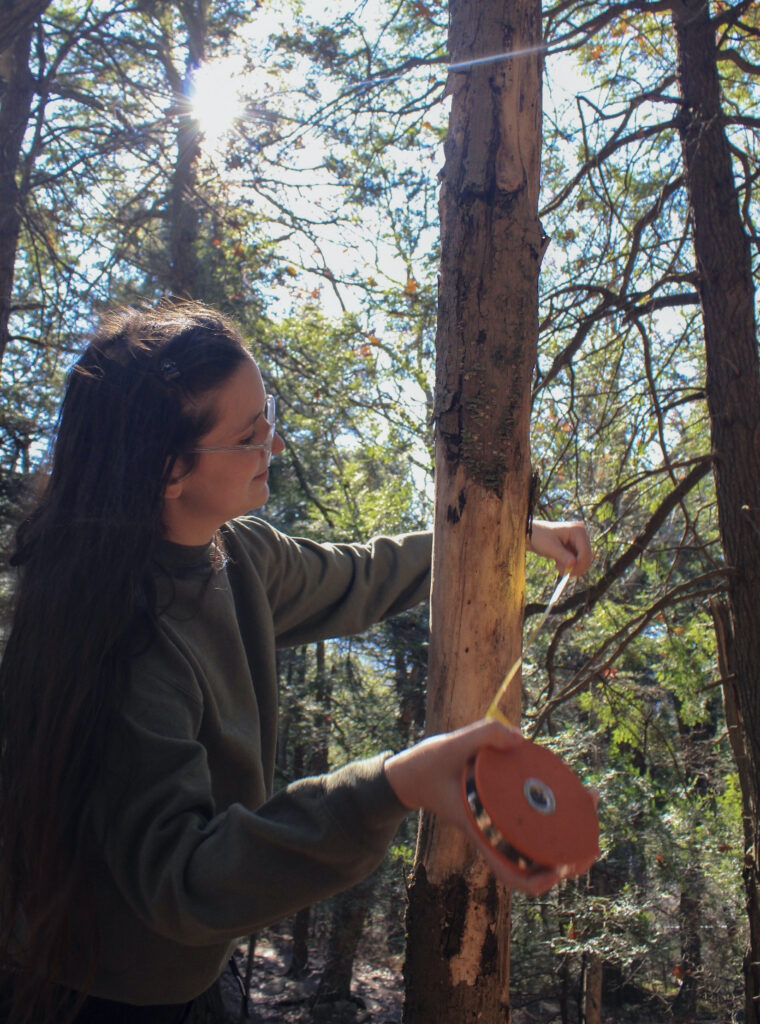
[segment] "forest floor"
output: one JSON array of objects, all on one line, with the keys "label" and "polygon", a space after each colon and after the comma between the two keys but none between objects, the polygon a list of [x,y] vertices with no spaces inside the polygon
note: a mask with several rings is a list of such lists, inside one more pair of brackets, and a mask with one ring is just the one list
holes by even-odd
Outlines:
[{"label": "forest floor", "polygon": [[[302,978],[290,978],[287,973],[290,960],[289,946],[276,932],[261,934],[256,943],[248,1004],[248,1017],[242,1012],[242,990],[227,971],[223,977],[223,991],[226,1008],[232,1019],[251,1024],[365,1024],[400,1024],[403,986],[400,963],[373,964],[363,961],[355,963],[351,988],[354,1001],[311,1007],[312,999],[316,991],[324,961],[318,952],[310,949],[309,968]],[[245,974],[247,953],[246,946],[238,948],[235,959],[241,975]]]},{"label": "forest floor", "polygon": [[[400,959],[378,956],[373,964],[365,958],[355,963],[351,994],[355,1001],[312,1006],[324,959],[311,948],[308,972],[298,980],[287,975],[290,960],[289,945],[275,930],[259,936],[255,949],[249,999],[244,1010],[241,988],[228,971],[223,977],[223,993],[230,1020],[248,1024],[401,1024],[403,991],[403,982]],[[558,1000],[537,997],[521,1006],[513,1006],[512,1024],[560,1024],[562,1017]],[[603,1013],[602,1024],[662,1024],[672,1019],[665,1008],[663,1013],[655,1015],[634,1007]],[[732,1024],[727,1018],[701,1017],[692,1018],[689,1024]],[[241,946],[235,956],[241,976],[246,970],[246,946]]]}]

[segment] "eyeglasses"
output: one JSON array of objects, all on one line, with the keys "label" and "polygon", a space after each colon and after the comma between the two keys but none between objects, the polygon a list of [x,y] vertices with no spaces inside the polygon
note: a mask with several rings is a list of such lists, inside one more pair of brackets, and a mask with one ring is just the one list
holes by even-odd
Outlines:
[{"label": "eyeglasses", "polygon": [[192,453],[239,452],[265,451],[267,455],[267,466],[271,460],[272,448],[276,426],[276,405],[274,396],[267,394],[264,409],[262,414],[268,428],[266,436],[263,441],[253,443],[244,443],[233,445],[210,447],[195,447],[189,450]]}]

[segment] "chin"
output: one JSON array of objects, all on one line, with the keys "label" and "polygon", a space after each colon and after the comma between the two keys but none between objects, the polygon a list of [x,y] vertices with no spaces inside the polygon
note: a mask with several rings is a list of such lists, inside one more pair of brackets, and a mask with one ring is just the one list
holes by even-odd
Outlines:
[{"label": "chin", "polygon": [[248,511],[253,511],[260,508],[265,505],[269,497],[269,488],[265,486],[263,489],[255,488],[256,493],[251,495],[250,502],[248,506]]}]

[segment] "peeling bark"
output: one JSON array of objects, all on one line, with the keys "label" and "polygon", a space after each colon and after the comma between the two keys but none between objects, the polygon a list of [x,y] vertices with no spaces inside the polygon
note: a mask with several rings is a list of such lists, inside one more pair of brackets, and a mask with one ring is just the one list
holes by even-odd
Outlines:
[{"label": "peeling bark", "polygon": [[[423,1021],[502,1024],[508,1024],[511,1018],[508,994],[508,959],[503,954],[502,940],[508,929],[509,913],[509,897],[496,883],[484,867],[479,864],[476,878],[453,874],[442,885],[430,884],[423,863],[416,867],[409,895],[408,931],[420,941],[409,943],[404,968],[405,989],[404,1021],[413,1024]],[[482,907],[482,915],[478,921],[470,912],[470,906]]]},{"label": "peeling bark", "polygon": [[[537,0],[453,0],[448,48],[453,63],[513,50],[526,55],[450,73],[448,88],[453,96],[440,198],[442,253],[439,289],[436,398],[436,500],[427,732],[454,729],[481,716],[520,650],[524,584],[525,533],[531,473],[529,447],[530,383],[535,363],[538,328],[538,276],[544,241],[537,214],[540,157],[541,11]],[[410,900],[405,1020],[411,1022],[509,1021],[508,976],[508,895],[497,888],[462,833],[423,814]],[[517,678],[502,708],[515,722],[520,720],[520,684]]]}]

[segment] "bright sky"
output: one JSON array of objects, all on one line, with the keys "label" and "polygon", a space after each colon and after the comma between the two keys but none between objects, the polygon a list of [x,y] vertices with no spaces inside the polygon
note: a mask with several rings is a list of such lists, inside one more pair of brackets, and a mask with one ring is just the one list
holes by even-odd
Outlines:
[{"label": "bright sky", "polygon": [[[254,77],[244,74],[242,57],[233,55],[226,59],[210,63],[201,69],[196,76],[194,111],[205,137],[205,151],[219,168],[223,167],[222,153],[229,144],[235,141],[236,121],[255,111],[289,112],[290,106],[286,80],[262,67]],[[321,246],[327,265],[338,275],[354,270],[358,260],[364,261],[364,275],[397,282],[401,290],[407,278],[407,266],[389,247],[380,241],[385,225],[368,223],[368,210],[354,237],[349,237],[351,225],[324,230]],[[575,92],[589,88],[568,58],[550,57],[547,61],[544,102],[547,108],[573,103]],[[292,290],[311,277],[299,268],[309,265],[314,256],[310,247],[291,242],[282,256],[297,269],[297,277],[288,278],[281,297],[281,311],[286,313],[292,298]],[[321,166],[325,155],[321,141],[311,133],[303,132],[299,147],[290,150],[289,157],[294,163],[292,177],[296,182],[300,170]],[[297,209],[299,203],[306,215],[313,214],[313,204],[320,201],[320,189],[324,189],[323,199],[327,207],[341,199],[329,187],[326,173],[321,172],[325,185],[320,185],[320,174],[308,174],[313,184],[303,193],[293,189],[288,197],[289,204]],[[326,285],[320,292],[319,305],[326,315],[339,316],[342,310],[334,292]],[[340,294],[347,308],[361,314],[362,292],[343,287]],[[442,147],[436,160],[426,163],[424,173],[429,173],[432,185],[443,163]],[[397,329],[394,324],[375,321],[370,328],[381,335],[389,335]],[[294,66],[293,80],[299,87],[306,73],[305,63]],[[420,406],[420,416],[425,417],[424,396],[408,394],[404,399]],[[432,116],[448,118],[448,106],[446,102]],[[263,17],[260,24],[272,32],[272,17]],[[330,85],[319,82],[323,98],[329,94]],[[313,288],[319,278],[313,277],[305,288]],[[414,153],[406,154],[401,159],[414,160]],[[280,302],[275,302],[271,308],[276,315]],[[430,482],[420,480],[420,487]]]},{"label": "bright sky", "polygon": [[[224,149],[235,139],[236,126],[244,116],[254,120],[265,116],[268,109],[275,117],[288,111],[287,84],[280,75],[270,74],[264,67],[258,70],[254,79],[244,73],[242,56],[232,55],[227,58],[207,64],[197,73],[194,110],[205,137],[205,152],[221,168]],[[372,211],[362,211],[362,221],[352,233],[350,225],[342,224],[339,234],[325,229],[323,233],[323,252],[327,265],[337,274],[357,266],[357,258],[365,264],[366,276],[379,277],[403,287],[407,276],[407,267],[397,254],[381,244],[382,225],[366,222]],[[327,209],[337,200],[326,173],[310,171],[322,164],[325,155],[322,142],[305,130],[288,155],[291,165],[290,176],[285,169],[281,175],[295,185],[308,170],[310,183],[305,195],[293,189],[288,202],[297,211],[299,202],[305,214],[310,215],[316,210]],[[552,56],[547,61],[545,97],[546,108],[572,102],[576,91],[588,91],[589,85],[569,58]],[[285,255],[295,268],[308,267],[314,258],[314,251],[301,248],[292,240],[290,253]],[[325,287],[322,292],[326,312],[337,315],[341,312],[336,296]],[[252,40],[273,29],[272,17],[263,17],[258,25],[254,22],[251,29]],[[432,183],[444,162],[441,148],[439,159],[426,163],[423,173],[430,173]],[[293,80],[300,85],[306,72],[305,62],[293,68]],[[350,289],[344,287],[340,296],[348,308],[356,308]],[[448,117],[448,104],[443,104],[429,116]],[[320,81],[323,99],[329,95],[329,82]],[[399,160],[414,160],[414,154],[399,154]]]}]

